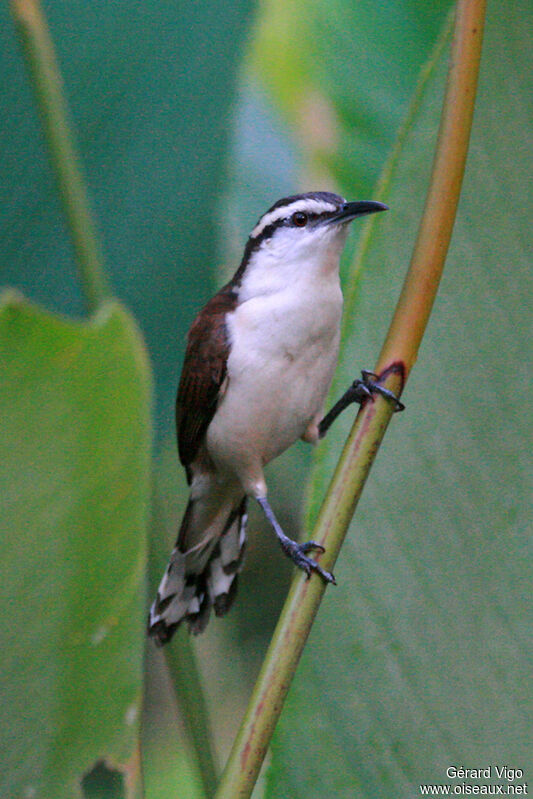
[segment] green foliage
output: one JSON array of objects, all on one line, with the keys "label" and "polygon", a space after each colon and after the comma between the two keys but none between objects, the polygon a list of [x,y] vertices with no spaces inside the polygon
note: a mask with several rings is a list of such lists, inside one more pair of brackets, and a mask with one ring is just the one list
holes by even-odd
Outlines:
[{"label": "green foliage", "polygon": [[0,483],[2,487],[2,625],[1,630],[3,705],[10,719],[0,732],[5,767],[0,790],[3,796],[71,797],[79,794],[81,779],[104,758],[108,767],[124,772],[111,780],[116,786],[135,769],[140,713],[144,635],[144,579],[150,474],[150,378],[144,348],[132,318],[115,302],[105,305],[90,323],[74,323],[39,310],[7,291],[0,307]]},{"label": "green foliage", "polygon": [[[493,6],[488,21],[477,108],[463,194],[442,288],[419,359],[404,396],[408,411],[394,419],[368,483],[336,570],[339,587],[329,590],[275,737],[267,796],[403,797],[415,795],[421,782],[445,783],[448,765],[510,763],[525,769],[531,765],[528,730],[531,705],[527,690],[530,562],[525,559],[531,483],[526,464],[531,430],[523,410],[530,383],[526,355],[529,339],[529,309],[523,298],[531,293],[529,213],[526,140],[531,127],[531,56],[526,33],[532,22],[531,7],[523,1],[512,16]],[[342,353],[339,383],[348,385],[359,365],[371,364],[381,344],[411,249],[427,185],[441,104],[446,55],[439,58],[401,152],[386,197],[392,211],[375,222],[351,325]],[[319,450],[311,503],[318,506],[324,485],[323,471],[331,472],[350,421],[345,418]]]},{"label": "green foliage", "polygon": [[[405,395],[408,411],[394,419],[336,570],[339,586],[329,591],[275,741],[266,795],[341,798],[411,796],[424,779],[443,783],[446,766],[500,762],[526,768],[526,498],[525,460],[530,433],[523,415],[530,371],[527,361],[528,201],[526,143],[531,124],[530,7],[522,0],[510,11],[492,7],[472,146],[451,256],[429,334]],[[172,403],[186,328],[218,280],[216,230],[222,223],[229,271],[257,214],[282,193],[334,185],[353,199],[372,197],[384,163],[390,164],[386,189],[391,212],[371,221],[360,283],[347,275],[348,315],[336,393],[377,356],[413,244],[429,173],[443,88],[446,55],[434,48],[451,2],[319,0],[263,3],[234,121],[235,84],[252,2],[176,4],[118,2],[99,6],[61,1],[46,6],[114,287],[138,318],[153,358],[162,433],[171,430]],[[143,586],[150,479],[149,369],[137,327],[120,303],[108,303],[86,324],[50,315],[8,291],[0,308],[0,490],[2,498],[2,701],[10,716],[0,735],[5,764],[0,790],[7,797],[133,796],[136,780],[145,606]],[[72,257],[14,29],[4,4],[0,34],[4,117],[15,122],[1,129],[1,278],[57,312],[78,313],[82,308]],[[257,652],[281,594],[279,552],[267,533],[263,545],[251,545],[238,599],[231,616],[211,625],[200,645],[212,697],[221,698],[212,716],[221,754],[256,666]],[[167,684],[151,671],[146,702],[144,761],[147,797],[198,796],[203,794],[185,727],[177,727]],[[305,458],[301,444],[269,472],[277,512],[294,535]],[[158,485],[166,511],[155,518],[155,561],[163,561],[186,492],[174,457]],[[310,490],[310,516],[315,515],[349,424],[348,412],[318,450]],[[435,67],[422,95],[416,85],[433,50]],[[224,184],[222,162],[235,125],[228,171],[234,184]],[[400,141],[397,131],[411,112]]]},{"label": "green foliage", "polygon": [[[148,372],[140,339],[126,312],[112,304],[87,325],[72,324],[14,300],[7,300],[7,314],[18,319],[17,330],[35,349],[20,349],[14,374],[2,360],[2,390],[11,411],[3,413],[1,491],[10,513],[3,516],[7,545],[2,613],[7,623],[0,640],[9,656],[5,664],[4,700],[13,718],[12,728],[4,731],[10,768],[4,790],[10,795],[132,795],[142,681],[141,661],[146,607],[143,585],[149,477],[149,421]],[[120,2],[98,8],[59,1],[45,8],[58,55],[84,167],[103,238],[113,285],[141,322],[154,358],[157,400],[164,411],[163,432],[170,428],[172,401],[186,330],[195,310],[211,291],[224,148],[230,125],[235,76],[251,3],[245,0],[230,5],[214,0],[199,5]],[[72,262],[71,232],[63,221],[31,91],[8,6],[2,6],[0,62],[7,76],[1,91],[6,124],[2,129],[1,193],[2,279],[53,310],[76,314],[83,308]],[[12,368],[14,338],[11,329],[1,352]],[[18,375],[28,371],[24,386],[33,401],[19,395]],[[182,774],[192,770],[185,757]]]},{"label": "green foliage", "polygon": [[[242,244],[258,214],[277,198],[297,191],[330,188],[357,199],[370,197],[395,144],[399,127],[403,124],[422,69],[431,52],[451,2],[443,0],[429,4],[421,0],[406,0],[377,3],[366,0],[358,2],[314,0],[310,2],[269,0],[259,7],[236,119],[236,130],[229,163],[228,205],[230,210],[223,249],[230,273],[241,254]],[[357,239],[362,226],[356,224],[351,235],[352,246]]]},{"label": "green foliage", "polygon": [[310,171],[324,177],[324,168],[349,196],[360,197],[372,189],[394,142],[398,128],[408,106],[420,69],[432,47],[450,2],[446,0],[430,3],[420,0],[393,0],[377,3],[366,0],[356,3],[338,0],[295,1],[271,0],[264,5],[254,46],[253,63],[262,83],[270,90],[278,106],[296,129],[299,143],[310,158]]},{"label": "green foliage", "polygon": [[[163,433],[167,434],[186,331],[198,307],[210,296],[214,283],[216,234],[220,218],[219,196],[224,176],[224,155],[231,126],[235,80],[252,6],[251,0],[206,0],[201,3],[165,3],[149,0],[140,4],[125,0],[100,4],[59,0],[44,5],[58,56],[82,162],[102,239],[108,275],[116,294],[129,306],[142,328],[154,367],[156,400]],[[82,313],[83,305],[73,266],[69,234],[64,223],[43,144],[39,121],[7,2],[0,6],[0,66],[6,79],[0,92],[4,119],[11,122],[0,127],[0,144],[3,155],[0,166],[0,235],[3,242],[0,263],[1,283],[14,285],[35,301],[64,313]]]}]

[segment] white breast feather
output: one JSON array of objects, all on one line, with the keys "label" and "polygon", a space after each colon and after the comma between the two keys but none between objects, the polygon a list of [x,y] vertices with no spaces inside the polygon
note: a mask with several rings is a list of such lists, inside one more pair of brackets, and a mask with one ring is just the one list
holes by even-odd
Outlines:
[{"label": "white breast feather", "polygon": [[340,321],[342,310],[342,296],[337,276],[313,282],[293,280],[281,290],[260,294],[245,301],[227,319],[231,348],[227,366],[228,388],[208,431],[208,448],[214,459],[237,473],[244,485],[248,479],[256,479],[264,464],[278,455],[303,435],[308,424],[322,408],[334,373],[338,354]]}]

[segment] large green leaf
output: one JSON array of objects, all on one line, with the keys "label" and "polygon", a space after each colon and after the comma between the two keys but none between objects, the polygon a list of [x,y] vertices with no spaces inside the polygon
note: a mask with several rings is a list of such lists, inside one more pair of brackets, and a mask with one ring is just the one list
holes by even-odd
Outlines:
[{"label": "large green leaf", "polygon": [[[370,197],[405,115],[421,69],[432,50],[451,0],[428,3],[423,0],[389,0],[383,2],[340,0],[266,0],[259,7],[239,97],[225,203],[226,234],[222,248],[228,273],[235,270],[246,238],[257,217],[277,198],[297,191],[333,188],[352,198]],[[356,241],[357,226],[351,241]]]},{"label": "large green leaf", "polygon": [[299,0],[289,3],[278,0],[269,0],[263,6],[253,50],[254,64],[261,81],[276,98],[277,103],[296,130],[298,142],[311,160],[312,177],[333,180],[350,196],[361,197],[373,187],[396,135],[398,127],[404,115],[421,66],[431,51],[450,0],[428,3],[423,0],[389,0],[379,3],[365,0],[355,3],[344,0]]},{"label": "large green leaf", "polygon": [[[494,765],[531,769],[531,693],[528,689],[531,609],[528,519],[531,505],[531,427],[525,411],[530,390],[531,294],[531,216],[533,212],[527,141],[533,124],[531,102],[533,68],[530,41],[533,19],[532,5],[523,0],[510,9],[490,4],[477,108],[464,188],[445,276],[420,356],[405,393],[407,411],[394,419],[370,478],[336,569],[338,587],[329,589],[275,738],[267,795],[342,799],[420,796],[420,783],[461,783],[445,776],[449,766],[492,767],[495,781]],[[341,382],[348,384],[361,366],[371,367],[383,338],[411,250],[427,186],[442,97],[446,58],[441,56],[410,129],[386,199],[392,211],[376,220],[359,292],[349,311],[355,318],[340,361]],[[330,473],[351,420],[347,417],[333,430],[319,452],[318,471]],[[314,481],[314,504],[322,493],[323,477]]]},{"label": "large green leaf", "polygon": [[[55,44],[91,196],[101,231],[112,285],[134,313],[143,330],[154,366],[157,406],[164,413],[163,432],[168,430],[186,330],[198,306],[210,296],[215,265],[215,240],[220,213],[219,194],[224,177],[223,160],[231,118],[235,79],[253,0],[205,0],[201,3],[117,0],[111,3],[88,3],[83,0],[56,0],[43,3]],[[3,244],[0,260],[0,281],[14,285],[45,306],[67,313],[78,313],[83,306],[73,267],[70,242],[63,221],[22,56],[7,2],[0,5],[0,67],[9,80],[3,81],[0,96],[4,125],[0,126],[0,234]]]},{"label": "large green leaf", "polygon": [[144,581],[150,464],[149,372],[142,342],[130,316],[115,302],[107,304],[88,324],[70,322],[39,310],[12,292],[6,292],[0,310],[0,478],[2,543],[1,596],[2,704],[6,715],[0,734],[4,765],[0,786],[2,797],[65,797],[82,796],[94,797],[97,784],[109,785],[113,797],[133,795],[142,684],[142,657],[144,641]]}]

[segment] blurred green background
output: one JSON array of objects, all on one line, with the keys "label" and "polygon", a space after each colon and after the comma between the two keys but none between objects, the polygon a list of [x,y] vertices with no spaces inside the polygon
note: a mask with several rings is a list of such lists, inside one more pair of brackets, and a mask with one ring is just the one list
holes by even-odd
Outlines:
[{"label": "blurred green background", "polygon": [[[24,294],[8,292],[0,309],[0,473],[2,504],[2,700],[8,720],[0,733],[6,766],[0,789],[7,797],[128,796],[141,715],[145,791],[148,798],[201,796],[197,768],[160,654],[149,645],[143,667],[147,534],[150,529],[149,594],[158,582],[187,496],[174,445],[173,404],[188,327],[197,309],[236,267],[248,232],[261,212],[282,195],[312,189],[335,189],[351,199],[383,198],[392,212],[352,231],[342,268],[346,304],[344,344],[333,396],[376,359],[407,266],[426,190],[442,99],[449,43],[451,2],[339,0],[139,4],[121,0],[104,4],[54,0],[43,4],[54,40],[110,280],[118,301],[85,322],[81,290],[16,30],[6,4],[1,11],[2,108],[0,209],[2,283]],[[338,587],[328,591],[255,797],[415,797],[422,782],[444,783],[447,766],[507,765],[531,772],[530,749],[530,474],[526,466],[532,439],[527,411],[531,369],[529,140],[531,125],[533,11],[525,0],[504,9],[490,4],[472,143],[458,219],[441,293],[405,397],[408,411],[394,419],[337,566]],[[237,601],[229,617],[212,622],[195,647],[206,690],[217,757],[224,764],[290,580],[290,569],[258,515],[251,513],[249,550]],[[284,526],[293,536],[317,510],[350,423],[349,412],[314,453],[300,443],[269,468],[270,496]]]}]

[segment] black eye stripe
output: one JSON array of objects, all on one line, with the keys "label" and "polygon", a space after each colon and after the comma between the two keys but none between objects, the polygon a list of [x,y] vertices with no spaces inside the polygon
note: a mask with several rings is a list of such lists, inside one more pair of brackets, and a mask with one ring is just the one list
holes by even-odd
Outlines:
[{"label": "black eye stripe", "polygon": [[265,228],[257,238],[258,241],[271,237],[275,230],[281,227],[294,227],[293,217],[297,214],[302,213],[306,218],[306,224],[315,221],[318,217],[322,218],[326,215],[322,213],[310,212],[305,211],[301,212],[296,211],[285,217],[277,220]]},{"label": "black eye stripe", "polygon": [[[294,212],[289,215],[279,219],[264,228],[257,236],[249,238],[247,246],[249,253],[259,248],[262,242],[272,237],[276,229],[283,227],[297,227],[292,221],[294,214],[299,212]],[[307,218],[307,225],[320,219],[335,215],[336,211],[326,212],[315,212],[305,211],[303,212]]]},{"label": "black eye stripe", "polygon": [[306,200],[322,203],[327,207],[322,212],[310,211],[303,211],[307,214],[308,222],[315,222],[318,217],[325,219],[333,216],[339,212],[345,200],[341,196],[328,192],[308,192],[304,194],[281,198],[258,220],[256,227],[260,227],[263,218],[279,208],[286,207],[286,214],[261,230],[256,235],[250,234],[246,244],[241,262],[238,269],[233,278],[234,285],[238,286],[252,254],[257,251],[266,239],[271,238],[277,228],[283,226],[291,226],[289,207]]}]

